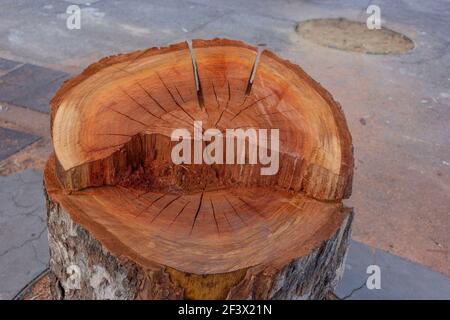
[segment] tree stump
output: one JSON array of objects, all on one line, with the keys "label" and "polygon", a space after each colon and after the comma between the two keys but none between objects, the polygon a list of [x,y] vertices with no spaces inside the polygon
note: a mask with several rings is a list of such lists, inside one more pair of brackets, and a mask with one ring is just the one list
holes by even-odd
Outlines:
[{"label": "tree stump", "polygon": [[[333,290],[342,275],[353,213],[341,203],[351,192],[353,162],[351,138],[341,109],[328,92],[298,67],[268,51],[259,54],[256,48],[237,41],[215,39],[210,41],[194,40],[191,47],[184,43],[105,58],[90,66],[81,74],[63,84],[51,103],[51,123],[54,154],[48,160],[44,176],[47,199],[52,293],[56,299],[322,299]],[[180,163],[173,160],[173,151],[182,143],[173,139],[173,131],[181,128],[192,135],[187,147],[177,154],[187,159],[191,152],[193,161]],[[265,138],[266,156],[270,153],[276,172],[263,173],[269,164],[252,160],[250,152],[256,141],[260,159]],[[220,140],[229,129],[242,129],[246,136],[232,137],[236,143],[230,150]],[[259,140],[253,140],[248,128],[279,130],[279,146],[274,145],[275,138],[257,130]],[[200,140],[195,136],[196,130],[205,138],[208,132],[219,132],[214,138]],[[206,161],[221,157],[231,160],[225,163]],[[204,159],[196,159],[196,148],[203,150]],[[248,153],[238,153],[239,142],[244,148]]]}]

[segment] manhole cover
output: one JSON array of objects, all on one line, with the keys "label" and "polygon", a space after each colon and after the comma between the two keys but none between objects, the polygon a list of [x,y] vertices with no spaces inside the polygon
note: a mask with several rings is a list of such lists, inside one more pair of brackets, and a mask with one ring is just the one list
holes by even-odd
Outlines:
[{"label": "manhole cover", "polygon": [[341,18],[339,19],[319,19],[309,20],[301,22],[297,25],[296,30],[303,38],[323,46],[348,51],[359,52],[369,54],[394,54],[403,53],[413,49],[414,45],[413,41],[407,37],[395,31],[385,28],[372,30],[368,29],[365,23],[357,22]]}]

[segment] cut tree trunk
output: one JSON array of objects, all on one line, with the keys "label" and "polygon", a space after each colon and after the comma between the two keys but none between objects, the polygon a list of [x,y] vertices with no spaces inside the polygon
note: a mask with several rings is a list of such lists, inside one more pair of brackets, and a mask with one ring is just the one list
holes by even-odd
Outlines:
[{"label": "cut tree trunk", "polygon": [[[192,50],[184,43],[105,58],[87,68],[83,73],[64,83],[52,101],[51,125],[55,154],[48,160],[44,176],[47,197],[52,293],[58,299],[322,299],[332,291],[342,275],[353,213],[351,209],[343,207],[342,199],[351,196],[353,161],[351,138],[342,110],[329,93],[298,67],[265,50],[258,56],[257,49],[237,41],[216,39],[211,41],[193,40]],[[193,137],[196,130],[206,135],[212,128],[225,137],[227,129],[256,129],[259,139],[258,155],[261,160],[261,143],[265,141],[271,157],[279,150],[279,169],[273,174],[261,174],[271,163],[253,163],[249,154],[239,164],[236,152],[228,163],[178,163],[173,161],[172,152],[180,142],[170,140],[174,129],[183,129]],[[216,135],[211,141],[189,140],[193,159],[196,146],[205,151],[217,147],[210,157],[225,159],[230,152]],[[279,129],[279,149],[275,144],[269,131]],[[250,136],[236,139],[236,144],[247,141],[248,152],[252,145]],[[260,129],[267,129],[267,136],[262,138]]]}]

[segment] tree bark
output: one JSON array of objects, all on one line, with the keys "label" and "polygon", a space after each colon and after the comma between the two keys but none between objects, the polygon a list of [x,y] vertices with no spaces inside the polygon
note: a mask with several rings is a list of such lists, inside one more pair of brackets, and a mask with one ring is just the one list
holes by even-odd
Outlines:
[{"label": "tree bark", "polygon": [[[159,49],[154,48],[103,59],[63,85],[52,101],[51,127],[55,153],[49,159],[43,176],[47,197],[52,293],[58,299],[323,299],[333,290],[342,275],[353,215],[352,210],[343,206],[342,199],[350,196],[353,170],[353,160],[351,138],[340,106],[330,94],[298,67],[265,50],[259,55],[254,47],[235,41],[217,39],[208,41],[194,40],[192,50],[182,43]],[[244,163],[238,163],[236,153],[230,163],[174,162],[172,153],[177,143],[170,138],[173,131],[181,128],[189,133],[189,148],[182,151],[213,148],[214,159],[231,151],[223,145],[217,146],[217,140],[231,129],[259,128],[268,132],[275,129],[279,131],[279,147],[268,143],[269,135],[253,142],[251,136],[236,139],[236,144],[248,142],[248,150],[258,141],[259,158],[263,141],[272,157],[279,152],[277,171],[268,175],[262,174],[268,163],[252,163],[250,154],[245,154]],[[195,139],[196,129],[203,136],[211,128],[220,133],[212,140],[199,142]]]}]

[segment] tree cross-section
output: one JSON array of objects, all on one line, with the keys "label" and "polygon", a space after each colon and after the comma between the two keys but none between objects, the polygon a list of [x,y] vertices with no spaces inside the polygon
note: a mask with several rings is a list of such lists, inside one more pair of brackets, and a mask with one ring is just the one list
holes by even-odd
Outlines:
[{"label": "tree cross-section", "polygon": [[[350,196],[353,164],[351,139],[342,110],[329,93],[297,66],[267,51],[258,54],[258,49],[237,41],[217,39],[213,40],[193,40],[191,49],[184,43],[104,58],[64,84],[51,102],[51,123],[54,152],[45,169],[53,294],[59,298],[125,298],[129,299],[204,298],[253,298],[258,299],[323,298],[333,289],[340,277],[351,226],[352,211],[342,206],[342,199]],[[170,138],[175,129],[185,129],[194,137],[199,122],[201,135],[208,129],[217,129],[224,137],[228,129],[279,129],[279,163],[274,174],[260,174],[267,164],[249,163],[249,156],[245,155],[246,162],[198,163],[174,163],[171,152],[179,142]],[[192,154],[198,142],[203,151],[211,142],[192,139]],[[223,145],[223,159],[228,150]]]}]

